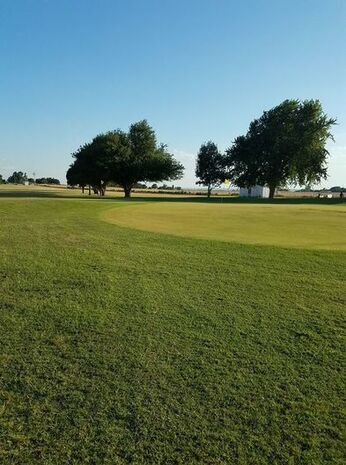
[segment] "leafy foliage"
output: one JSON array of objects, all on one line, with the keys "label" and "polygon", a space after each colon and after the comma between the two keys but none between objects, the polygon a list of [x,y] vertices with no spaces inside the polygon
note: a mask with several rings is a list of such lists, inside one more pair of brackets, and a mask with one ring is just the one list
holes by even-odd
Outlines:
[{"label": "leafy foliage", "polygon": [[307,100],[302,102],[298,100],[286,100],[279,105],[268,111],[264,112],[262,116],[251,123],[247,134],[236,138],[232,146],[227,150],[228,162],[234,182],[241,187],[249,187],[256,184],[266,185],[270,186],[270,196],[273,197],[276,188],[289,182],[301,185],[319,182],[327,177],[326,161],[329,154],[325,147],[327,140],[333,138],[330,130],[337,120],[327,117],[322,108],[321,103],[317,100]]},{"label": "leafy foliage", "polygon": [[165,145],[157,143],[154,131],[145,120],[130,125],[128,133],[118,130],[96,136],[92,141],[79,148],[72,156],[76,159],[67,172],[67,184],[84,186],[88,184],[94,186],[103,194],[107,184],[111,181],[122,187],[126,197],[130,197],[132,188],[140,182],[180,179],[183,173],[183,167],[166,149]]},{"label": "leafy foliage", "polygon": [[211,194],[212,188],[220,185],[224,180],[226,176],[225,173],[225,158],[219,151],[216,144],[211,141],[209,141],[201,146],[197,156],[195,173],[197,178],[200,179],[195,183],[207,186],[208,190],[208,198]]},{"label": "leafy foliage", "polygon": [[7,180],[8,183],[19,184],[24,184],[27,180],[28,179],[26,173],[24,173],[20,171],[15,171]]},{"label": "leafy foliage", "polygon": [[59,185],[60,183],[59,179],[50,177],[44,177],[42,178],[38,178],[35,180],[36,184],[50,184]]}]

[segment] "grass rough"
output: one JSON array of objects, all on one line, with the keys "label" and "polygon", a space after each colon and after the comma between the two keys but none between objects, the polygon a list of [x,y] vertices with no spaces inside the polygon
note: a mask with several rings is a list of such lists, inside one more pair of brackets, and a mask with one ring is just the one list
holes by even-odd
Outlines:
[{"label": "grass rough", "polygon": [[[121,227],[101,220],[116,206],[119,213],[128,209],[127,202],[60,198],[14,198],[5,195],[0,201],[0,462],[5,465],[52,464],[215,464],[298,465],[345,464],[343,409],[345,402],[345,252],[337,251],[245,244],[167,235]],[[147,211],[158,204],[130,206]]]}]

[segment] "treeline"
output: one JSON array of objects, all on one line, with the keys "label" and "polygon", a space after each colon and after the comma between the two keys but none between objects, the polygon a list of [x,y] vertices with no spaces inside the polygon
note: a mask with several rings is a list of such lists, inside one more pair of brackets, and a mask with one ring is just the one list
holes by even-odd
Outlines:
[{"label": "treeline", "polygon": [[34,184],[53,184],[60,185],[60,180],[56,178],[50,177],[36,178],[38,179],[31,178],[27,176],[27,174],[21,171],[15,171],[8,177],[6,181],[0,173],[0,184],[8,183],[13,184],[27,184],[25,183]]},{"label": "treeline", "polygon": [[[209,197],[213,189],[225,182],[240,187],[251,187],[255,185],[267,185],[270,190],[270,197],[273,197],[276,189],[290,184],[310,186],[327,178],[327,161],[329,153],[326,149],[326,141],[333,138],[330,131],[336,120],[327,116],[318,100],[286,100],[279,105],[263,113],[261,117],[252,121],[246,134],[235,138],[232,144],[222,154],[214,142],[210,141],[202,144],[197,155],[195,174],[198,179],[197,183],[207,187]],[[104,195],[110,182],[123,188],[126,197],[130,197],[133,187],[141,183],[166,181],[180,179],[185,168],[167,150],[166,145],[157,143],[155,132],[145,120],[131,125],[128,132],[117,130],[98,135],[90,142],[83,145],[72,155],[74,160],[67,172],[67,181],[70,186],[79,186],[83,189],[87,186],[96,193]]]},{"label": "treeline", "polygon": [[68,185],[73,186],[79,185],[84,190],[88,185],[90,194],[91,190],[103,196],[107,187],[111,183],[120,186],[124,191],[125,197],[130,197],[132,189],[141,182],[158,182],[164,180],[175,180],[182,177],[184,168],[167,150],[166,145],[157,143],[156,135],[154,131],[145,120],[130,125],[128,132],[117,130],[98,135],[90,142],[83,145],[72,155],[74,160],[66,174]]},{"label": "treeline", "polygon": [[[59,179],[50,177],[42,177],[44,178],[40,178],[32,179],[33,182],[37,184],[49,184],[60,185],[60,183]],[[29,182],[31,182],[31,179],[29,179]]]},{"label": "treeline", "polygon": [[344,192],[346,191],[346,187],[338,186],[333,186],[329,188],[315,189],[314,189],[307,187],[304,188],[299,190],[298,192],[328,192],[337,193]]},{"label": "treeline", "polygon": [[307,100],[302,102],[298,100],[286,100],[269,111],[265,111],[261,117],[252,121],[246,134],[238,137],[224,153],[220,153],[216,144],[210,141],[202,145],[197,156],[196,169],[197,184],[207,186],[209,196],[213,188],[219,186],[226,181],[240,187],[248,188],[255,185],[267,185],[270,190],[270,197],[273,197],[276,189],[290,184],[310,186],[327,178],[327,160],[329,154],[325,147],[328,139],[333,139],[330,129],[337,121],[333,118],[328,118],[318,100]]}]

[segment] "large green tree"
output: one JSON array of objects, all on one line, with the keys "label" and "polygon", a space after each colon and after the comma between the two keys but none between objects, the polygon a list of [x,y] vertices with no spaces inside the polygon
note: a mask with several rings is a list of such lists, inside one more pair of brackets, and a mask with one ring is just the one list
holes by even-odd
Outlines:
[{"label": "large green tree", "polygon": [[107,184],[110,180],[108,164],[107,162],[112,138],[111,133],[96,136],[92,141],[79,147],[72,155],[75,160],[70,166],[66,174],[67,181],[69,185],[79,185],[84,193],[85,186],[89,185],[89,195],[91,186],[94,191],[104,196],[106,190]]},{"label": "large green tree", "polygon": [[201,145],[200,149],[197,155],[195,175],[199,180],[195,183],[207,186],[207,194],[209,198],[213,188],[219,186],[225,179],[225,167],[224,156],[220,153],[216,144],[209,140],[207,143]]},{"label": "large green tree", "polygon": [[269,111],[265,111],[261,117],[252,121],[247,134],[236,138],[233,144],[226,152],[231,176],[234,183],[241,187],[249,187],[256,184],[268,185],[270,190],[270,198],[274,197],[276,187],[291,183],[300,185],[313,184],[327,178],[327,161],[329,153],[326,148],[326,142],[332,138],[331,129],[336,122],[335,118],[330,118],[323,112],[321,104],[318,100],[286,100]]},{"label": "large green tree", "polygon": [[133,187],[140,182],[153,182],[175,180],[182,177],[184,168],[167,150],[165,145],[157,143],[155,132],[145,119],[131,125],[128,132],[117,131],[113,133],[117,135],[117,142],[108,153],[109,172],[111,180],[122,187],[124,190],[125,197],[130,197]]},{"label": "large green tree", "polygon": [[15,171],[7,180],[8,183],[19,184],[24,184],[27,180],[28,179],[26,173],[24,173],[20,171]]},{"label": "large green tree", "polygon": [[66,175],[67,183],[70,186],[80,186],[82,190],[83,194],[84,192],[85,186],[87,185],[87,181],[83,173],[79,162],[77,158],[76,158],[67,171]]},{"label": "large green tree", "polygon": [[68,184],[80,184],[84,182],[100,188],[103,193],[108,182],[112,181],[123,188],[125,197],[130,197],[133,187],[140,182],[156,182],[164,180],[173,180],[178,179],[182,176],[184,168],[167,150],[165,145],[157,143],[155,132],[145,120],[130,125],[129,132],[118,130],[96,136],[91,143],[84,145],[73,154],[75,160],[67,173]]}]

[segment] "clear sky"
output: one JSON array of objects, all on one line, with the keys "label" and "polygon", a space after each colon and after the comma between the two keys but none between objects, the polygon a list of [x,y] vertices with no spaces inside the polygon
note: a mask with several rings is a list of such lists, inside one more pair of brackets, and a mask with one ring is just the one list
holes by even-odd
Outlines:
[{"label": "clear sky", "polygon": [[224,151],[236,136],[245,133],[251,120],[286,98],[319,98],[327,114],[339,119],[334,131],[335,143],[328,144],[331,154],[328,185],[346,185],[346,0],[59,0],[0,0],[0,173],[7,177],[14,169],[38,176],[55,176],[65,183],[65,173],[71,160],[71,152],[98,133],[117,128],[125,129],[133,122],[145,117],[156,130],[159,141],[167,143],[169,148],[186,167],[186,174],[180,186],[193,186],[195,157],[201,143],[211,139]]}]

